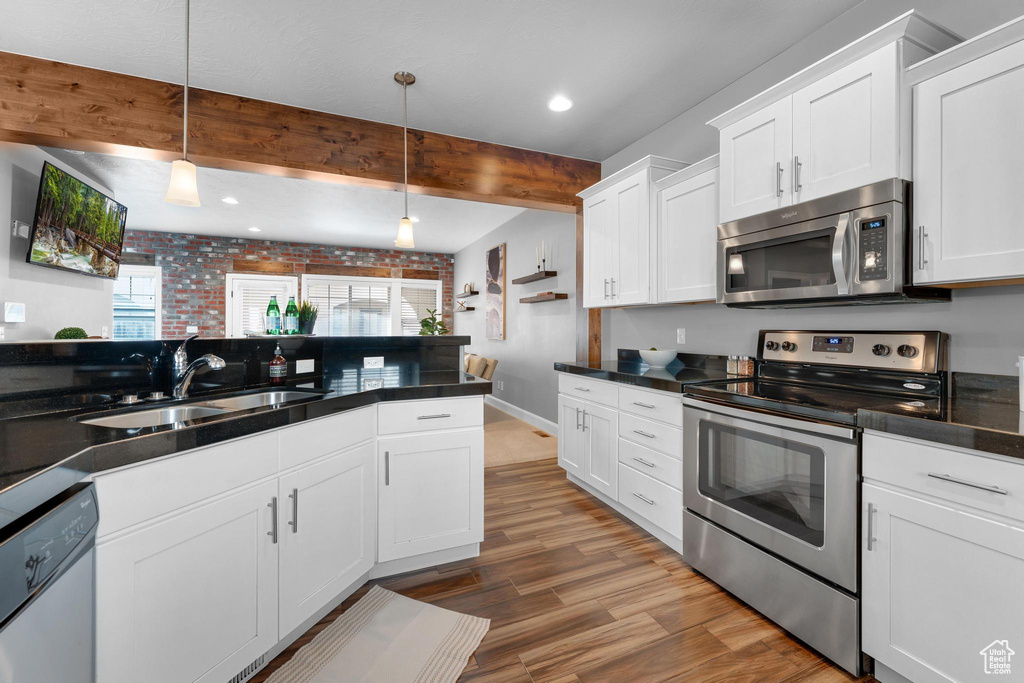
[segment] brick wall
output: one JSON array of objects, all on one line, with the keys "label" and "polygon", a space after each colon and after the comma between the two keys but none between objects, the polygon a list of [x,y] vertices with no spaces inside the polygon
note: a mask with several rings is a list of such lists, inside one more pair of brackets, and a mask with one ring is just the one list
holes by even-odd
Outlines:
[{"label": "brick wall", "polygon": [[234,271],[234,260],[288,264],[294,275],[301,276],[307,264],[383,267],[391,268],[391,277],[401,277],[403,269],[438,271],[442,285],[442,303],[446,325],[453,328],[453,273],[452,254],[340,247],[336,246],[144,231],[126,231],[124,263],[146,263],[162,267],[162,337],[179,338],[186,335],[186,325],[198,325],[200,335],[221,338],[225,333],[225,274]]}]

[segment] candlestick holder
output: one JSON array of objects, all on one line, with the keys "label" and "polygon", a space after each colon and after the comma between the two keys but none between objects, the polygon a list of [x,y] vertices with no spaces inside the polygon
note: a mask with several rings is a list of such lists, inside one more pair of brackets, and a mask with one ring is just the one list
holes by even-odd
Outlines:
[{"label": "candlestick holder", "polygon": [[546,258],[543,258],[542,261],[542,265],[541,270],[546,271]]}]

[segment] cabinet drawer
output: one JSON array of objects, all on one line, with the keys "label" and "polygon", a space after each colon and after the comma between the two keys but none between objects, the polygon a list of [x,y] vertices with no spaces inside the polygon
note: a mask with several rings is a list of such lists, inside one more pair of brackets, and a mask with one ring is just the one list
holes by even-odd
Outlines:
[{"label": "cabinet drawer", "polygon": [[363,408],[302,423],[278,432],[280,452],[280,467],[282,471],[310,461],[333,452],[337,452],[373,438],[375,434],[374,421],[374,407],[368,406]]},{"label": "cabinet drawer", "polygon": [[1008,462],[977,453],[957,451],[936,445],[905,439],[867,433],[863,442],[863,470],[865,478],[897,486],[945,500],[1024,522],[1024,465]]},{"label": "cabinet drawer", "polygon": [[628,440],[619,438],[618,458],[619,462],[681,491],[682,485],[682,461],[672,457],[644,447]]},{"label": "cabinet drawer", "polygon": [[635,414],[647,418],[664,422],[679,427],[683,425],[682,395],[648,391],[624,386],[619,388],[618,395],[618,408],[623,411]]},{"label": "cabinet drawer", "polygon": [[631,415],[627,413],[621,413],[619,421],[619,436],[642,445],[659,451],[677,459],[682,459],[683,442],[681,429]]},{"label": "cabinet drawer", "polygon": [[625,506],[666,531],[676,538],[682,538],[682,495],[680,491],[634,470],[620,462],[618,476],[618,501]]},{"label": "cabinet drawer", "polygon": [[576,397],[587,401],[612,407],[617,407],[617,397],[619,388],[617,384],[608,381],[588,379],[575,375],[564,373],[559,373],[559,391],[564,394]]},{"label": "cabinet drawer", "polygon": [[100,514],[97,536],[100,537],[232,490],[276,473],[278,465],[278,436],[272,432],[195,450],[96,476],[95,483]]},{"label": "cabinet drawer", "polygon": [[378,404],[378,433],[384,435],[478,426],[483,425],[483,401],[481,396],[460,398],[432,399]]}]

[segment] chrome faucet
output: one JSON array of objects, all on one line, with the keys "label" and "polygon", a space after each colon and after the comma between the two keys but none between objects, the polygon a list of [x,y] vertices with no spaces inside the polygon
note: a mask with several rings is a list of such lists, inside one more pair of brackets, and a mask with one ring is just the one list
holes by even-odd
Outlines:
[{"label": "chrome faucet", "polygon": [[212,354],[206,354],[189,363],[186,347],[188,342],[200,335],[192,335],[184,340],[179,346],[173,355],[172,368],[175,383],[173,389],[172,395],[174,399],[183,399],[187,397],[189,387],[195,374],[203,367],[208,367],[213,370],[221,370],[227,365],[222,358]]}]

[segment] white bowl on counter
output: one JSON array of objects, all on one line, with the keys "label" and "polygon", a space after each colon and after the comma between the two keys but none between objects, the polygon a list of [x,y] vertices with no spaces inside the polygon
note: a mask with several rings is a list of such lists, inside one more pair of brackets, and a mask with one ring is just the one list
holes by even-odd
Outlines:
[{"label": "white bowl on counter", "polygon": [[639,352],[642,359],[652,368],[663,368],[676,359],[678,351],[672,349],[667,350],[640,350]]}]

